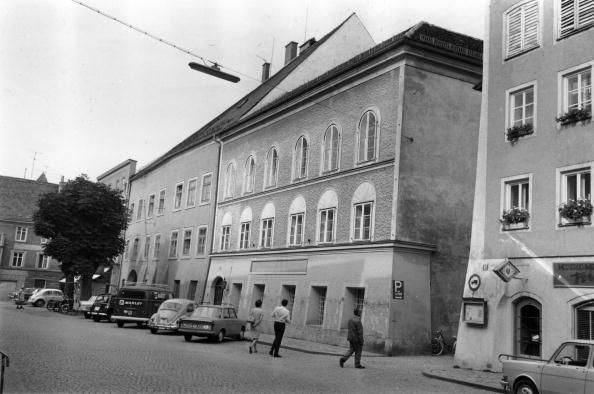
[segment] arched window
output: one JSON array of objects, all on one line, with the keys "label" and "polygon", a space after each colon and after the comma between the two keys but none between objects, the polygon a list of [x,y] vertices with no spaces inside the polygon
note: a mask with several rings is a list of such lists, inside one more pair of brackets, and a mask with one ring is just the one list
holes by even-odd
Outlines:
[{"label": "arched window", "polygon": [[374,239],[374,217],[376,194],[374,186],[368,182],[364,182],[358,187],[353,195],[352,202],[352,212],[351,221],[352,225],[351,238],[354,241],[369,241]]},{"label": "arched window", "polygon": [[306,206],[305,199],[301,196],[297,196],[293,201],[290,206],[289,212],[288,235],[288,246],[302,246],[304,243],[304,232],[305,220]]},{"label": "arched window", "polygon": [[536,357],[541,357],[541,345],[542,341],[541,324],[541,306],[539,302],[531,298],[521,298],[515,305],[515,354]]},{"label": "arched window", "polygon": [[308,145],[307,141],[303,135],[298,140],[295,146],[294,156],[293,175],[293,179],[297,180],[305,178],[307,175],[308,149]]},{"label": "arched window", "polygon": [[324,135],[323,148],[323,172],[327,172],[337,170],[339,165],[340,149],[340,134],[337,126],[333,124],[329,127],[327,129]]},{"label": "arched window", "polygon": [[242,212],[240,218],[240,225],[241,227],[240,232],[239,245],[239,249],[246,249],[250,248],[251,236],[252,211],[250,207],[246,207]]},{"label": "arched window", "polygon": [[235,167],[233,163],[230,163],[227,167],[225,182],[225,198],[232,198],[234,194],[235,186]]},{"label": "arched window", "polygon": [[358,130],[358,153],[357,162],[360,163],[375,160],[377,156],[378,130],[378,124],[375,112],[369,110],[364,113],[360,120]]},{"label": "arched window", "polygon": [[244,174],[244,193],[251,193],[254,191],[255,173],[255,161],[252,155],[247,160],[245,165]]},{"label": "arched window", "polygon": [[260,231],[260,235],[259,246],[262,248],[272,248],[273,246],[274,223],[275,215],[275,208],[273,204],[269,201],[264,207],[261,214]]},{"label": "arched window", "polygon": [[276,148],[271,147],[267,154],[265,170],[265,178],[264,183],[265,187],[272,187],[276,186],[277,182],[278,169],[279,165],[279,161],[278,154]]}]

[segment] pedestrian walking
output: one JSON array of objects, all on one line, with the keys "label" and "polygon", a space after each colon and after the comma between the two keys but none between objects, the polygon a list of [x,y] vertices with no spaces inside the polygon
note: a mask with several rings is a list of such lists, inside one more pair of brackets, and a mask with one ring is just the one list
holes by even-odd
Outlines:
[{"label": "pedestrian walking", "polygon": [[251,341],[249,347],[249,353],[252,354],[252,352],[257,353],[257,342],[260,336],[260,325],[263,319],[264,315],[262,308],[261,309],[262,303],[261,299],[255,302],[255,307],[251,309],[248,321],[250,322],[250,327]]},{"label": "pedestrian walking", "polygon": [[286,324],[290,324],[290,311],[285,307],[288,305],[288,301],[285,299],[283,299],[280,306],[277,306],[273,311],[271,315],[274,321],[274,328],[275,338],[269,352],[271,356],[280,358],[279,351],[282,340],[286,326]]},{"label": "pedestrian walking", "polygon": [[355,353],[355,368],[360,369],[364,369],[365,367],[361,365],[361,357],[364,340],[363,335],[363,327],[361,321],[359,308],[354,310],[354,315],[348,322],[348,334],[347,338],[350,345],[349,350],[340,358],[339,363],[340,367],[343,368],[344,364],[353,353]]},{"label": "pedestrian walking", "polygon": [[23,309],[23,306],[25,302],[24,286],[19,291],[17,296],[17,300],[16,304],[17,304],[16,308],[19,309]]}]

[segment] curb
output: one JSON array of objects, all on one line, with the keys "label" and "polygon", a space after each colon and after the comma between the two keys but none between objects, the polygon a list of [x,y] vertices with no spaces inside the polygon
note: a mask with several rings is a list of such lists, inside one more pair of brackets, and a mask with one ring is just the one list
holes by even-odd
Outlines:
[{"label": "curb", "polygon": [[[344,349],[343,353],[321,351],[298,348],[290,346],[281,345],[281,349],[283,349],[295,351],[309,354],[320,355],[334,356],[339,357],[343,356],[347,349]],[[272,346],[272,343],[270,342],[258,340],[258,344],[266,345],[268,346]],[[365,358],[374,357],[388,357],[383,355],[364,355]]]},{"label": "curb", "polygon": [[484,390],[489,391],[500,393],[504,393],[503,389],[499,388],[495,388],[491,386],[467,381],[454,378],[451,378],[436,374],[423,370],[421,375],[431,378],[446,381],[457,384],[464,385]]}]

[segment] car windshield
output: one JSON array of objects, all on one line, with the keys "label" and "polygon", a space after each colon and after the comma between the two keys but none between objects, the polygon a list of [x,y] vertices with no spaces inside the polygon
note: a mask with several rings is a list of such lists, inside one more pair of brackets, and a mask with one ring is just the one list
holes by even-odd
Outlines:
[{"label": "car windshield", "polygon": [[217,307],[212,307],[200,306],[192,313],[191,317],[199,317],[216,318],[220,318],[221,310],[221,309]]},{"label": "car windshield", "polygon": [[178,302],[166,301],[161,305],[162,306],[158,309],[163,310],[169,310],[178,311],[182,308],[182,304]]}]

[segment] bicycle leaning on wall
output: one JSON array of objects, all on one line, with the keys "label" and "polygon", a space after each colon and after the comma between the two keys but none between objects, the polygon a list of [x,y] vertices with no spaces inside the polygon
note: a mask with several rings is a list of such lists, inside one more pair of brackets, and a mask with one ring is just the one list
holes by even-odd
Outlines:
[{"label": "bicycle leaning on wall", "polygon": [[435,334],[431,341],[431,345],[432,355],[436,356],[441,355],[445,352],[449,352],[454,354],[456,349],[457,339],[455,336],[448,340],[444,337],[442,330],[438,330]]}]

